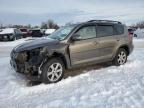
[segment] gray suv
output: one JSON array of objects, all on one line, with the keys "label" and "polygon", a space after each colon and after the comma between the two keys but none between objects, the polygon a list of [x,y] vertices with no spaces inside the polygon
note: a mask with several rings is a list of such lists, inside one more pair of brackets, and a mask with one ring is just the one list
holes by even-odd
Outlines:
[{"label": "gray suv", "polygon": [[129,56],[133,49],[132,36],[128,34],[128,31],[125,25],[124,25],[120,22],[116,21],[102,20],[93,20],[86,22],[62,27],[47,37],[34,40],[17,46],[12,50],[11,55],[11,64],[15,71],[21,73],[38,78],[41,82],[46,83],[54,83],[60,81],[63,77],[65,70],[77,67],[93,64],[112,61],[116,66],[123,65],[127,60],[127,56]]}]

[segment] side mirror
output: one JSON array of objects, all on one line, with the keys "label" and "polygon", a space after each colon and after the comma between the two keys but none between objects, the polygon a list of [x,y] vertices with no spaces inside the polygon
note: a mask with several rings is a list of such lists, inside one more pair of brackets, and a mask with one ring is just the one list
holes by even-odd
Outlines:
[{"label": "side mirror", "polygon": [[72,41],[76,41],[81,40],[81,36],[77,34],[74,34],[71,39]]}]

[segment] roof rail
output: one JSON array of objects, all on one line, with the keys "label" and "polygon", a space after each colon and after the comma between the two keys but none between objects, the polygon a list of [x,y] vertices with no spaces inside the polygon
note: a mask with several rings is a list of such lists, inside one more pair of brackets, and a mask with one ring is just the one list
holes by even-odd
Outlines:
[{"label": "roof rail", "polygon": [[106,20],[91,20],[87,22],[105,22],[112,23],[116,23],[120,24],[122,23],[118,21]]}]

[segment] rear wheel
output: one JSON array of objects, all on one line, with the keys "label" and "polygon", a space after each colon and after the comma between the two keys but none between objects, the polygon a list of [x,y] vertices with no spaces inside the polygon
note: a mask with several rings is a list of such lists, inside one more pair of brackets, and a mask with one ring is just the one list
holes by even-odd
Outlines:
[{"label": "rear wheel", "polygon": [[127,61],[127,51],[125,49],[121,48],[120,48],[117,53],[114,60],[113,61],[116,66],[122,65],[126,63]]},{"label": "rear wheel", "polygon": [[55,83],[59,81],[63,78],[65,68],[63,63],[61,59],[59,58],[54,58],[50,60],[44,65],[44,67],[42,71],[42,77],[41,75],[42,82],[47,84],[48,83]]}]

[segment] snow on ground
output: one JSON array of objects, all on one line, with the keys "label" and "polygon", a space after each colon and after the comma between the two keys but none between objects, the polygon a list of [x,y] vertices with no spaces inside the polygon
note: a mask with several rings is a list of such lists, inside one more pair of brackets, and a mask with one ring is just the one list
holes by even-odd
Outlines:
[{"label": "snow on ground", "polygon": [[134,35],[137,35],[137,39],[138,38],[141,39],[139,38],[144,38],[144,29],[142,29],[138,28],[135,32],[134,30]]},{"label": "snow on ground", "polygon": [[36,38],[27,37],[29,38],[25,38],[13,41],[8,41],[4,42],[6,41],[0,42],[0,57],[8,57],[9,56],[12,49],[16,46],[25,42],[27,42],[35,39]]},{"label": "snow on ground", "polygon": [[134,38],[134,46],[137,48],[144,48],[144,38],[140,39],[136,38]]},{"label": "snow on ground", "polygon": [[27,79],[24,76],[14,72],[11,68],[9,62],[9,57],[1,57],[0,60],[0,87],[0,108],[143,108],[144,104],[144,69],[143,71],[144,63],[144,45],[143,47],[144,40],[140,40],[134,39],[135,47],[134,52],[129,56],[128,61],[125,65],[119,67],[113,66],[103,68],[96,70],[92,70],[74,77],[70,77],[59,82],[55,84],[47,84],[49,85],[41,84],[36,86],[30,87],[26,86]]},{"label": "snow on ground", "polygon": [[27,37],[29,38],[25,38],[13,41],[5,41],[7,42],[4,41],[0,42],[0,48],[3,47],[13,47],[24,42],[28,41],[32,39],[31,37]]}]

